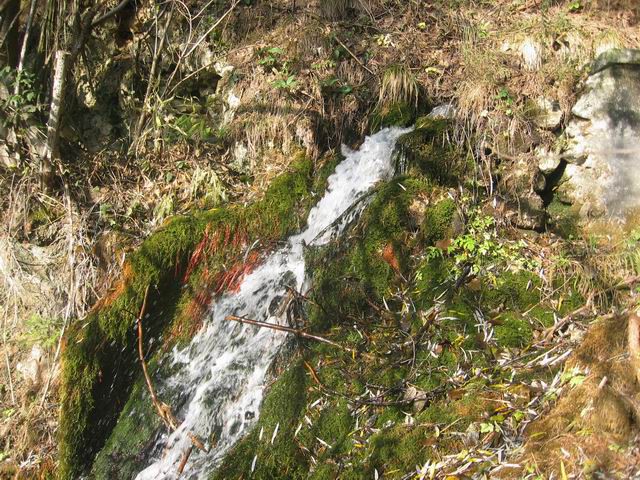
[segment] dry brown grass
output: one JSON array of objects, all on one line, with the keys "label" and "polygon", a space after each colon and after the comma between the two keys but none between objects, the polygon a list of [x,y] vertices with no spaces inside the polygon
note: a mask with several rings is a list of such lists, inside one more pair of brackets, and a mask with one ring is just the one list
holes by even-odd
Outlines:
[{"label": "dry brown grass", "polygon": [[353,5],[353,0],[320,0],[319,5],[320,13],[323,18],[330,21],[346,20],[348,11]]},{"label": "dry brown grass", "polygon": [[416,78],[409,68],[405,65],[393,65],[384,70],[378,97],[378,104],[381,106],[387,106],[400,103],[417,106],[419,98],[419,85]]},{"label": "dry brown grass", "polygon": [[576,369],[586,375],[585,381],[579,385],[569,389],[549,411],[528,427],[524,454],[520,460],[531,465],[546,476],[553,473],[559,477],[562,467],[569,475],[574,474],[580,479],[599,470],[607,477],[617,471],[619,476],[638,464],[631,454],[629,444],[639,433],[636,406],[640,392],[626,354],[626,319],[620,316],[596,322],[587,334],[581,345],[567,362],[566,370]]}]

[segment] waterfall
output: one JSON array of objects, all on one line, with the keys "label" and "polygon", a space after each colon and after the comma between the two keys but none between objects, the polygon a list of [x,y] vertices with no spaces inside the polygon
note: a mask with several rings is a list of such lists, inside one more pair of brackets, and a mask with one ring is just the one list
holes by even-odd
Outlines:
[{"label": "waterfall", "polygon": [[306,230],[289,238],[285,246],[271,254],[263,263],[244,278],[237,292],[223,295],[213,303],[203,327],[186,348],[174,350],[165,361],[170,363],[171,376],[163,382],[162,389],[178,392],[180,400],[176,416],[183,420],[179,428],[158,438],[149,454],[148,466],[136,476],[138,480],[172,479],[177,477],[178,466],[184,453],[191,445],[190,433],[206,441],[214,436],[216,441],[207,453],[194,449],[180,478],[205,479],[229,450],[256,422],[263,397],[268,370],[279,350],[286,341],[287,334],[253,326],[224,320],[230,314],[272,323],[285,323],[286,319],[278,315],[279,305],[287,292],[287,287],[304,292],[307,282],[304,259],[304,245],[318,246],[325,244],[333,237],[339,235],[349,221],[359,215],[364,207],[363,196],[378,182],[390,179],[394,173],[393,155],[396,139],[410,129],[388,128],[366,138],[359,150],[353,151],[343,147],[344,159],[329,178],[327,192],[309,213]]}]

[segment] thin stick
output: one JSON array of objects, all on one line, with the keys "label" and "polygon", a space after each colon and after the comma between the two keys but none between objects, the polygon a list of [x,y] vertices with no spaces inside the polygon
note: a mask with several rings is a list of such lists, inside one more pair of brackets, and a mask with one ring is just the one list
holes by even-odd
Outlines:
[{"label": "thin stick", "polygon": [[7,372],[8,382],[10,393],[12,404],[14,405],[16,404],[16,400],[13,385],[12,377],[11,372],[11,368],[7,350],[6,339],[6,334],[7,333],[3,332],[3,348],[6,366]]},{"label": "thin stick", "polygon": [[184,453],[178,468],[177,473],[178,477],[183,473],[184,469],[189,458],[193,450],[193,445],[191,445]]},{"label": "thin stick", "polygon": [[[150,97],[156,82],[155,78],[160,56],[166,40],[167,34],[173,15],[174,10],[171,8],[166,19],[159,43],[156,43],[157,47],[154,53],[146,91],[143,100],[142,110],[134,131],[134,143],[137,143],[146,121],[149,108]],[[156,42],[158,41],[156,36]]]},{"label": "thin stick", "polygon": [[360,59],[356,57],[354,53],[352,53],[350,49],[336,36],[335,38],[338,43],[345,49],[350,56],[354,58],[359,65],[373,76],[377,75],[365,65],[364,64]]},{"label": "thin stick", "polygon": [[265,322],[246,318],[233,315],[229,315],[224,319],[230,321],[235,321],[256,326],[268,328],[274,330],[293,334],[300,337],[314,340],[323,343],[328,344],[353,354],[359,353],[355,350],[344,346],[323,337],[307,333],[301,330],[276,324],[272,324]]},{"label": "thin stick", "polygon": [[60,126],[61,117],[63,106],[66,83],[65,79],[67,70],[69,52],[62,50],[57,50],[55,58],[53,82],[50,109],[47,125],[47,134],[46,153],[40,164],[39,168],[40,180],[46,190],[50,189],[53,175],[52,166],[53,162],[58,160],[60,155],[59,148]]},{"label": "thin stick", "polygon": [[554,325],[545,330],[543,334],[543,340],[549,341],[557,331],[563,327],[576,316],[584,313],[591,308],[591,299],[589,299],[586,304],[568,314],[559,321]]},{"label": "thin stick", "polygon": [[92,28],[97,26],[104,22],[121,11],[129,4],[131,0],[122,0],[118,5],[111,10],[100,17],[92,21],[91,26]]},{"label": "thin stick", "polygon": [[172,431],[177,429],[177,422],[169,406],[158,400],[157,396],[150,377],[144,356],[143,345],[143,337],[142,322],[145,312],[148,298],[149,286],[146,286],[143,302],[137,322],[138,338],[138,351],[145,379],[151,398],[151,400],[160,417],[168,428]]},{"label": "thin stick", "polygon": [[35,12],[35,8],[38,0],[31,0],[31,1],[23,42],[21,48],[17,70],[15,86],[14,91],[14,95],[19,95],[20,91],[20,80],[22,71],[24,67],[24,60],[26,53],[26,51]]},{"label": "thin stick", "polygon": [[[137,320],[138,340],[138,352],[148,390],[150,394],[152,402],[162,420],[170,431],[175,431],[178,427],[178,421],[171,411],[171,407],[158,399],[149,374],[146,362],[144,358],[142,321],[146,310],[149,290],[150,286],[146,286],[145,292],[142,306]],[[182,473],[194,447],[206,453],[208,452],[203,443],[194,433],[188,431],[187,435],[190,439],[192,444],[184,453],[178,468],[178,477]]]},{"label": "thin stick", "polygon": [[177,72],[179,66],[182,60],[190,55],[198,46],[202,41],[206,39],[211,32],[231,13],[240,2],[240,0],[236,0],[226,12],[204,33],[192,46],[185,54],[181,55],[174,70],[166,84],[169,85]]}]

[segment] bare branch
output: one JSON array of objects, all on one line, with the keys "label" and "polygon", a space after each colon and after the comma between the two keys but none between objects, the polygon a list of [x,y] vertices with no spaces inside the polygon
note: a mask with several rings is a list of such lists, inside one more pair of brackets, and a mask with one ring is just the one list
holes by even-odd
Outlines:
[{"label": "bare branch", "polygon": [[230,321],[235,321],[260,327],[268,328],[274,330],[293,334],[300,337],[313,340],[330,345],[353,354],[358,354],[356,350],[346,347],[326,338],[320,336],[307,333],[302,330],[284,326],[246,318],[233,315],[229,315],[224,319]]}]

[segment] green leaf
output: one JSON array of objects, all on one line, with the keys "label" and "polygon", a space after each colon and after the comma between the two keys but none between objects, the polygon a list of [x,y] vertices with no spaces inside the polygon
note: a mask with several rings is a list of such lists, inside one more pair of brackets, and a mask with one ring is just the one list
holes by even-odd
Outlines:
[{"label": "green leaf", "polygon": [[480,424],[480,432],[483,433],[491,433],[495,431],[495,425],[492,423],[486,422],[484,422]]}]

